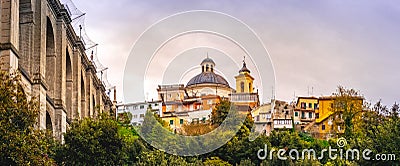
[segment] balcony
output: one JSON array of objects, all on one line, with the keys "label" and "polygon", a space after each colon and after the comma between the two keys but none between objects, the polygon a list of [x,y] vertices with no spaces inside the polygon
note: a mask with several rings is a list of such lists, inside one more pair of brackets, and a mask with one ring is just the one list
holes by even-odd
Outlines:
[{"label": "balcony", "polygon": [[273,121],[274,125],[274,129],[289,129],[293,128],[292,119],[274,119]]},{"label": "balcony", "polygon": [[255,117],[254,118],[254,123],[272,123],[271,114],[272,113],[259,113],[261,114]]},{"label": "balcony", "polygon": [[301,118],[302,123],[303,122],[311,122],[315,120],[314,118],[311,118],[303,116]]},{"label": "balcony", "polygon": [[258,96],[258,94],[256,93],[234,93],[229,95],[230,97],[231,102],[257,102],[259,101]]}]

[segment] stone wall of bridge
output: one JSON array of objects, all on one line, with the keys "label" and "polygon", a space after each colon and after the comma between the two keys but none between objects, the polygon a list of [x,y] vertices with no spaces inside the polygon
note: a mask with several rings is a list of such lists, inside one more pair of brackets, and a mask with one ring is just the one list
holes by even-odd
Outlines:
[{"label": "stone wall of bridge", "polygon": [[52,131],[57,138],[62,139],[62,134],[73,120],[78,120],[87,117],[95,117],[100,113],[114,113],[113,104],[105,92],[106,90],[103,84],[96,74],[96,69],[94,63],[89,59],[85,52],[85,47],[83,42],[71,25],[71,18],[66,7],[61,4],[59,0],[0,0],[0,69],[12,72],[19,72],[22,77],[22,81],[24,85],[26,94],[30,97],[35,97],[40,106],[40,114],[38,120],[38,127],[41,129],[47,129]]}]

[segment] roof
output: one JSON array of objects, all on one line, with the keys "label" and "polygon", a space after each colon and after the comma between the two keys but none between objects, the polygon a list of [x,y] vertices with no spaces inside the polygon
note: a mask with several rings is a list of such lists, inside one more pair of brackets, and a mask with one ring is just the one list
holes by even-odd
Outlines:
[{"label": "roof", "polygon": [[226,79],[219,75],[213,72],[201,72],[203,73],[199,74],[191,79],[187,84],[187,86],[195,85],[200,84],[204,84],[208,83],[215,84],[224,85],[229,87],[229,83],[226,80]]},{"label": "roof", "polygon": [[246,67],[246,63],[244,61],[243,64],[242,68],[239,72],[239,73],[243,72],[247,72],[250,73],[250,70]]},{"label": "roof", "polygon": [[[327,96],[319,97],[319,100],[333,100],[338,98],[341,96],[337,96],[331,95],[333,96]],[[352,99],[364,100],[364,97],[360,96],[351,96]]]},{"label": "roof", "polygon": [[208,57],[204,59],[201,63],[201,65],[202,65],[206,63],[210,63],[214,64],[215,67],[215,62],[210,58],[207,56]]}]

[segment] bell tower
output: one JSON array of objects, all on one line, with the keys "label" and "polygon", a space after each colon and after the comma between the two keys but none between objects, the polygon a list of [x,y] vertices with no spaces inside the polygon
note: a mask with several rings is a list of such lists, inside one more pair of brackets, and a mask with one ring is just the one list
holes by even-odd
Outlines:
[{"label": "bell tower", "polygon": [[239,72],[239,75],[237,76],[235,76],[236,82],[236,93],[253,93],[254,89],[253,88],[253,84],[254,78],[250,75],[250,71],[246,66],[245,57],[243,61],[243,66]]}]

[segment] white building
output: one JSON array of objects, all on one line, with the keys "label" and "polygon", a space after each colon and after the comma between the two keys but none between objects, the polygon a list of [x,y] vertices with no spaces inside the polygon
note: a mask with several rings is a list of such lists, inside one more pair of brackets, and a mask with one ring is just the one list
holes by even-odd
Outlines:
[{"label": "white building", "polygon": [[149,108],[154,113],[160,115],[162,114],[162,102],[160,101],[152,101],[150,102],[143,102],[124,104],[118,104],[117,107],[117,115],[123,113],[128,112],[132,115],[131,124],[134,125],[142,125],[146,112]]},{"label": "white building", "polygon": [[[254,120],[255,133],[256,132],[264,134],[269,135],[272,130],[279,130],[292,129],[293,127],[293,119],[292,121],[293,113],[293,106],[285,102],[286,101],[273,100],[274,105],[272,107],[271,103],[265,104],[258,107],[252,111],[252,115]],[[271,108],[273,107],[274,109]]]}]

